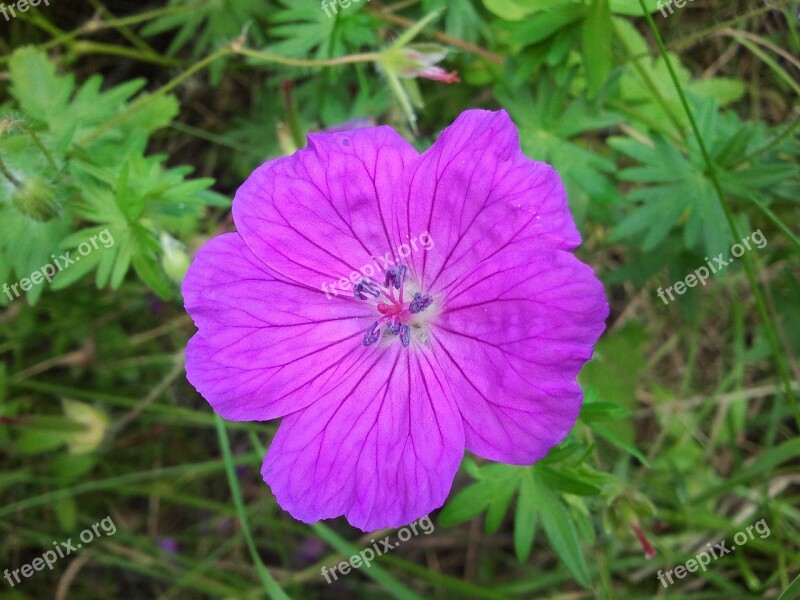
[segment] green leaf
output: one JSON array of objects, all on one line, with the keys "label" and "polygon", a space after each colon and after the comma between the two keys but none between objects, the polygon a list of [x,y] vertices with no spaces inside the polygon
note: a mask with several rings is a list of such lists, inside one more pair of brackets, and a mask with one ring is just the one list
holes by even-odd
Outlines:
[{"label": "green leaf", "polygon": [[[167,53],[172,56],[188,44],[194,57],[205,54],[211,47],[235,38],[252,23],[257,25],[248,29],[248,33],[255,43],[260,44],[264,42],[262,22],[266,22],[275,10],[273,4],[268,2],[254,2],[250,0],[169,0],[169,6],[174,6],[178,10],[150,22],[142,29],[143,35],[151,36],[175,30],[168,39],[172,39]],[[322,13],[319,2],[315,0],[305,6],[310,11],[312,4],[317,13]]]},{"label": "green leaf", "polygon": [[694,498],[692,502],[701,502],[718,496],[754,479],[765,478],[772,475],[778,466],[800,456],[800,438],[794,438],[786,442],[762,452],[753,463],[746,467],[741,469],[721,484],[707,489]]},{"label": "green leaf", "polygon": [[55,511],[62,529],[69,531],[76,529],[77,521],[77,506],[73,497],[69,496],[63,496],[57,501],[55,507]]},{"label": "green leaf", "polygon": [[51,451],[65,444],[65,433],[50,430],[28,427],[23,428],[15,442],[15,448],[18,453],[24,455],[30,455],[39,454]]},{"label": "green leaf", "polygon": [[[363,3],[360,8],[354,5],[329,17],[321,7],[319,0],[279,0],[278,4],[281,8],[277,10],[273,5],[269,5],[269,18],[271,22],[270,37],[279,41],[272,43],[265,49],[269,52],[283,56],[309,58],[326,58],[347,54],[353,46],[366,46],[374,48],[379,44],[373,19],[363,10]],[[249,0],[238,0],[244,2],[253,3]]]},{"label": "green leaf", "polygon": [[524,46],[536,44],[545,40],[574,23],[583,19],[586,9],[582,4],[571,5],[565,6],[559,6],[520,21],[502,22],[498,24],[499,37],[510,44],[518,44]]},{"label": "green leaf", "polygon": [[607,80],[613,65],[612,42],[612,18],[608,0],[592,0],[583,25],[582,38],[583,51],[589,97],[592,98],[596,96]]},{"label": "green leaf", "polygon": [[452,526],[470,520],[485,510],[495,500],[506,496],[507,490],[490,480],[483,480],[471,485],[460,492],[456,496],[449,500],[439,515],[439,521],[444,527]]},{"label": "green leaf", "polygon": [[[59,219],[43,222],[31,220],[10,207],[3,207],[0,203],[0,221],[3,225],[3,233],[0,239],[0,251],[6,255],[18,282],[31,276],[35,272],[39,271],[52,262],[51,255],[58,253],[58,240],[64,237],[70,225],[68,221]],[[39,285],[34,285],[27,294],[28,300],[32,305],[48,286],[46,281]],[[22,294],[22,290],[19,286],[17,290]]]},{"label": "green leaf", "polygon": [[591,578],[577,529],[570,514],[561,498],[540,480],[533,478],[532,482],[534,487],[533,492],[540,516],[543,529],[554,550],[567,567],[578,583],[584,587],[589,588],[591,584]]},{"label": "green leaf", "polygon": [[70,484],[85,478],[97,463],[100,457],[100,453],[90,453],[78,455],[70,454],[65,452],[50,458],[48,464],[53,473],[58,477],[62,484]]},{"label": "green leaf", "polygon": [[135,271],[140,278],[157,296],[163,300],[169,300],[175,295],[169,282],[161,271],[158,263],[151,257],[138,253],[133,255],[132,261]]},{"label": "green leaf", "polygon": [[400,49],[405,47],[412,41],[430,24],[439,18],[444,11],[444,9],[439,9],[428,14],[410,27],[394,40],[391,46],[392,49]]},{"label": "green leaf", "polygon": [[478,12],[478,7],[472,2],[461,2],[455,3],[450,0],[423,0],[422,4],[424,13],[429,13],[442,8],[446,8],[445,19],[445,33],[455,38],[474,43],[480,38],[480,31],[483,27],[482,14]]},{"label": "green leaf", "polygon": [[44,52],[33,47],[23,47],[13,53],[9,62],[11,85],[10,93],[17,101],[21,109],[34,119],[38,121],[49,123],[62,116],[74,88],[74,78],[58,76],[55,67],[48,59]]},{"label": "green leaf", "polygon": [[76,256],[74,252],[70,252],[70,259],[76,261],[75,264],[69,265],[58,273],[53,281],[52,290],[61,290],[66,288],[73,284],[97,267],[101,259],[101,252],[95,251],[84,257]]},{"label": "green leaf", "polygon": [[516,478],[506,481],[506,485],[497,488],[498,494],[493,498],[488,507],[486,516],[485,529],[487,533],[491,535],[497,532],[507,511],[518,485]]},{"label": "green leaf", "polygon": [[517,504],[514,528],[514,545],[517,558],[521,562],[525,562],[529,557],[533,544],[537,523],[537,505],[535,495],[536,489],[530,472],[526,472],[522,479]]},{"label": "green leaf", "polygon": [[485,509],[489,509],[493,512],[488,519],[487,527],[496,527],[503,516],[518,485],[524,469],[519,467],[497,463],[493,463],[482,468],[478,471],[479,481],[466,488],[447,502],[439,517],[439,521],[446,526],[454,525],[468,520],[478,515]]},{"label": "green leaf", "polygon": [[491,12],[501,18],[510,21],[519,21],[535,13],[563,6],[580,4],[580,0],[484,0],[485,7]]},{"label": "green leaf", "polygon": [[635,457],[644,465],[649,468],[650,464],[646,457],[631,443],[629,443],[623,440],[615,433],[599,423],[592,424],[592,430],[597,434],[621,449],[624,450]]},{"label": "green leaf", "polygon": [[617,420],[630,416],[630,411],[618,404],[607,402],[585,402],[581,410],[580,418],[585,422],[590,423],[596,421]]},{"label": "green leaf", "polygon": [[557,470],[547,466],[541,465],[537,465],[535,468],[536,473],[540,480],[552,488],[567,493],[582,496],[595,496],[601,493],[601,488],[585,481],[571,473],[566,469]]},{"label": "green leaf", "polygon": [[[642,10],[640,5],[637,0],[610,0],[611,11],[615,14],[642,17]],[[645,5],[649,13],[653,13],[659,10],[659,0],[645,0]]]},{"label": "green leaf", "polygon": [[780,595],[777,600],[794,600],[800,597],[800,575],[798,575],[790,584]]}]

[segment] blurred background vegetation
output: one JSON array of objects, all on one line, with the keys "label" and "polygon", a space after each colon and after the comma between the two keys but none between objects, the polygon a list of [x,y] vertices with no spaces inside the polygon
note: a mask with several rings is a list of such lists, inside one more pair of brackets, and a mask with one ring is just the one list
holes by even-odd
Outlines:
[{"label": "blurred background vegetation", "polygon": [[[0,293],[0,569],[15,569],[109,515],[118,529],[14,587],[0,581],[0,598],[448,598],[800,598],[800,453],[798,396],[800,336],[798,73],[798,1],[696,0],[661,10],[651,0],[417,0],[355,2],[330,17],[317,0],[171,0],[164,2],[50,0],[0,14],[0,280],[10,286],[107,229],[115,241],[19,297]],[[258,472],[276,423],[222,423],[184,379],[183,349],[194,328],[183,310],[178,288],[192,254],[207,238],[232,229],[229,199],[255,166],[303,146],[306,132],[355,124],[391,124],[423,150],[463,109],[504,107],[517,123],[526,155],[553,164],[565,180],[573,213],[585,238],[580,254],[605,281],[613,310],[608,329],[581,378],[587,403],[570,438],[534,467],[508,467],[467,457],[446,507],[432,515],[436,532],[415,538],[330,586],[319,573],[391,532],[363,535],[341,520],[306,526],[281,511]],[[770,532],[664,589],[656,576],[763,518]],[[769,241],[666,306],[657,294],[757,230]],[[426,80],[408,60],[420,57],[460,76],[460,83]]]}]

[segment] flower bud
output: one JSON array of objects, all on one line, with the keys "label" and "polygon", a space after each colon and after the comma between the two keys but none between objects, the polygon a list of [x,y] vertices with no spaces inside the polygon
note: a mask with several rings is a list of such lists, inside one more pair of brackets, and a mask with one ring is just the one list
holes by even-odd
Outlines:
[{"label": "flower bud", "polygon": [[423,78],[439,81],[445,83],[457,83],[461,80],[456,72],[448,72],[436,65],[445,59],[448,51],[445,47],[435,44],[414,44],[400,48],[392,49],[384,53],[382,61],[384,68],[392,71],[399,77],[408,79]]},{"label": "flower bud", "polygon": [[164,253],[160,262],[165,273],[170,280],[180,285],[184,278],[189,267],[190,261],[183,244],[166,233],[162,233],[160,239],[161,245]]},{"label": "flower bud", "polygon": [[45,222],[57,217],[60,211],[53,188],[47,181],[39,177],[30,177],[23,180],[19,188],[15,190],[12,196],[12,204],[21,213],[37,221]]},{"label": "flower bud", "polygon": [[103,441],[108,430],[108,418],[106,414],[90,405],[72,400],[63,400],[63,406],[65,415],[68,419],[85,427],[82,431],[65,433],[65,437],[69,454],[88,454],[98,448]]},{"label": "flower bud", "polygon": [[640,524],[640,519],[652,517],[655,513],[655,507],[647,498],[635,491],[629,491],[618,496],[610,502],[604,513],[604,521],[607,529],[611,530],[615,535],[621,538],[630,538],[632,534],[637,538],[643,549],[647,558],[650,559],[654,557],[656,552],[646,537]]}]

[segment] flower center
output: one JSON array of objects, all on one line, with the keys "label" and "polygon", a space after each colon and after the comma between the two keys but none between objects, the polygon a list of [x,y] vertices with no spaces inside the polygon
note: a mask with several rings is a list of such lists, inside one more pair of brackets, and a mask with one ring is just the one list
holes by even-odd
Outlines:
[{"label": "flower center", "polygon": [[370,279],[362,279],[354,288],[354,294],[355,298],[362,301],[375,302],[375,307],[382,316],[372,323],[365,334],[363,342],[365,346],[370,346],[378,342],[382,336],[398,336],[403,346],[408,347],[410,343],[412,327],[420,326],[415,322],[415,315],[425,310],[433,304],[433,298],[429,295],[416,291],[409,303],[405,301],[404,295],[408,269],[404,264],[386,271],[383,287]]}]

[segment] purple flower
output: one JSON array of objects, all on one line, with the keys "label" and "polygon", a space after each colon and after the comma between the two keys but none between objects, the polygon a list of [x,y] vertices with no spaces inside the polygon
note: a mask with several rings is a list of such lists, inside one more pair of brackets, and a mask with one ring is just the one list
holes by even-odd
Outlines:
[{"label": "purple flower", "polygon": [[177,554],[179,550],[178,542],[174,538],[168,537],[159,538],[158,545],[161,549],[165,551],[173,554]]},{"label": "purple flower", "polygon": [[576,378],[603,329],[609,306],[594,272],[570,253],[580,242],[560,179],[550,166],[527,159],[520,150],[517,132],[506,112],[465,111],[422,156],[388,126],[309,136],[308,148],[261,165],[237,192],[232,208],[238,231],[212,239],[198,253],[182,287],[186,306],[199,330],[187,347],[187,378],[223,418],[238,421],[283,418],[261,470],[281,506],[299,520],[309,522],[345,515],[352,525],[366,531],[407,524],[444,504],[465,449],[487,459],[522,465],[534,463],[565,438],[579,414],[582,397]]}]

